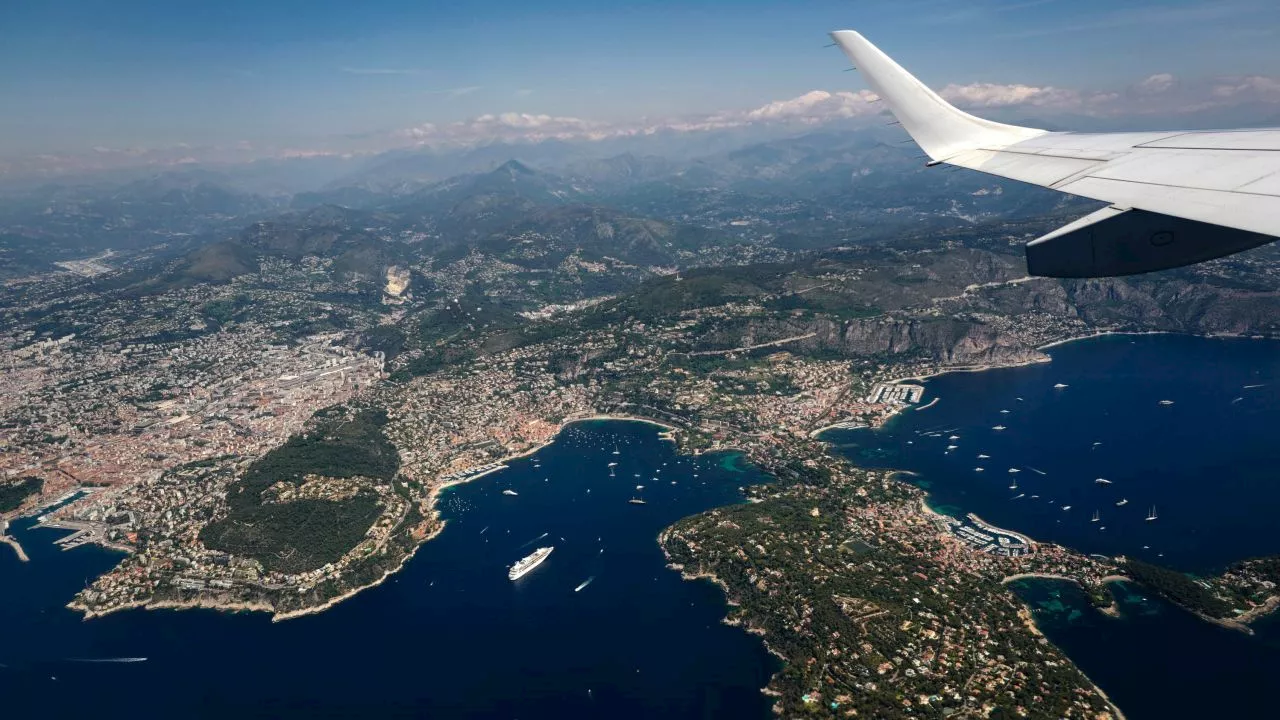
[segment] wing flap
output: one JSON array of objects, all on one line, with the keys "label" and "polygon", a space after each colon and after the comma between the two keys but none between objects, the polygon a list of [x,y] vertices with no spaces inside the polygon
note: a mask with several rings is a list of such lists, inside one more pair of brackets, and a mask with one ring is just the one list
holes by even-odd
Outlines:
[{"label": "wing flap", "polygon": [[1125,159],[1105,165],[1091,173],[1092,177],[1218,191],[1236,191],[1280,171],[1280,154],[1218,150],[1165,150],[1159,151],[1135,149]]},{"label": "wing flap", "polygon": [[1138,208],[1247,231],[1272,235],[1280,231],[1276,221],[1280,216],[1280,199],[1273,196],[1177,187],[1095,177],[1084,177],[1056,188],[1066,192],[1108,202],[1121,207]]},{"label": "wing flap", "polygon": [[1138,145],[1140,147],[1184,149],[1212,149],[1229,150],[1280,151],[1280,130],[1241,130],[1239,131],[1195,132],[1176,133],[1170,136]]}]

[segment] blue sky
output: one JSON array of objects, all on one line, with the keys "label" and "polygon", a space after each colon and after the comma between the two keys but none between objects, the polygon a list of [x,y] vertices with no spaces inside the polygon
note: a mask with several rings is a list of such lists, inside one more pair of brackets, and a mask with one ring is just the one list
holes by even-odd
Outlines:
[{"label": "blue sky", "polygon": [[1181,0],[1173,2],[1078,0],[789,0],[650,0],[645,2],[496,0],[486,2],[277,0],[204,2],[105,0],[35,0],[0,3],[0,155],[81,151],[93,147],[160,147],[178,144],[310,147],[394,135],[406,128],[462,122],[489,113],[517,112],[610,123],[743,111],[817,91],[857,90],[865,86],[834,48],[824,48],[827,30],[857,28],[932,86],[990,83],[1094,92],[1118,90],[1160,73],[1187,80],[1231,76],[1280,76],[1280,4],[1270,0]]}]

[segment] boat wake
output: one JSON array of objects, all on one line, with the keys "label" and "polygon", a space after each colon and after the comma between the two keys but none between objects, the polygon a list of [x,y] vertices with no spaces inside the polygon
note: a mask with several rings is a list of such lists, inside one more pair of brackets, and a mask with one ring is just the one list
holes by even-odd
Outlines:
[{"label": "boat wake", "polygon": [[121,658],[71,658],[67,659],[68,662],[87,663],[136,663],[145,662],[149,659],[145,657],[123,657]]},{"label": "boat wake", "polygon": [[544,533],[521,545],[520,548],[526,547],[545,538],[549,535],[549,532],[544,532]]}]

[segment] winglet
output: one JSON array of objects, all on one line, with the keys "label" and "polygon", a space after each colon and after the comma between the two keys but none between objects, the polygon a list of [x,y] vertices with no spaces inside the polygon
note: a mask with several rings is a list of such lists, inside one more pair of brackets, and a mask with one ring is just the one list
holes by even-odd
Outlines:
[{"label": "winglet", "polygon": [[975,117],[952,106],[918,80],[856,31],[843,30],[830,33],[831,37],[864,76],[873,91],[879,95],[910,135],[933,160],[944,161],[968,150],[1001,148],[1044,134],[1045,130],[1004,124]]}]

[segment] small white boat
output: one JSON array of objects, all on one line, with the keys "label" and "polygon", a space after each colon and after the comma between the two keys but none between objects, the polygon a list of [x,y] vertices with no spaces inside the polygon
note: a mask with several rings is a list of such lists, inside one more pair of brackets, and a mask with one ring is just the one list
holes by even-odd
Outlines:
[{"label": "small white boat", "polygon": [[502,494],[509,496],[516,496],[519,494],[515,491],[510,489],[502,490]]}]

